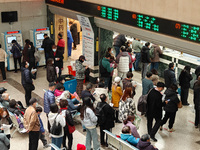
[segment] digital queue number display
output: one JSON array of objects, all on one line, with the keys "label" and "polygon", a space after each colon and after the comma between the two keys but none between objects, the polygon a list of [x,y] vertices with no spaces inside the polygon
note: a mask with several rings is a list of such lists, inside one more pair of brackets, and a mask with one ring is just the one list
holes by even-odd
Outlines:
[{"label": "digital queue number display", "polygon": [[200,26],[193,25],[166,19],[161,18],[147,15],[129,11],[124,10],[110,7],[108,6],[104,6],[87,2],[78,0],[46,0],[46,3],[58,6],[76,11],[87,14],[93,16],[100,17],[109,20],[132,26],[151,31],[159,33],[190,41],[198,43],[200,43]]}]

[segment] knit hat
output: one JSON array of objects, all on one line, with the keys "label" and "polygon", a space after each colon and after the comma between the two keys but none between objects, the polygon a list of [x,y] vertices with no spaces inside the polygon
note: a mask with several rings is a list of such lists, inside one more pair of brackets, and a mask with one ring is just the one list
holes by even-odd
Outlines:
[{"label": "knit hat", "polygon": [[119,77],[115,77],[114,82],[116,82],[117,83],[121,81],[121,78]]}]

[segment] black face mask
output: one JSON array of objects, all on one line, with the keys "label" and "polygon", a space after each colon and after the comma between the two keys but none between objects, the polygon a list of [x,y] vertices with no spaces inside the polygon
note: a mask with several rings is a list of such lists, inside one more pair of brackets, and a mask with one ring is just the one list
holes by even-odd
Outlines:
[{"label": "black face mask", "polygon": [[85,61],[82,60],[78,60],[82,63]]}]

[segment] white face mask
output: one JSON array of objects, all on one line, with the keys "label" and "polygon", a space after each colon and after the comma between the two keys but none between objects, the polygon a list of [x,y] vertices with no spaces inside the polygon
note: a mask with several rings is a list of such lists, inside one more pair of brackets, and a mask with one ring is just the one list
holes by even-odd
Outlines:
[{"label": "white face mask", "polygon": [[9,96],[9,99],[11,99],[11,96]]},{"label": "white face mask", "polygon": [[2,117],[4,118],[8,115],[4,115]]},{"label": "white face mask", "polygon": [[28,68],[29,67],[29,63],[27,63]]},{"label": "white face mask", "polygon": [[53,52],[56,52],[56,49],[53,49]]},{"label": "white face mask", "polygon": [[38,105],[40,104],[36,103],[36,107],[40,106]]}]

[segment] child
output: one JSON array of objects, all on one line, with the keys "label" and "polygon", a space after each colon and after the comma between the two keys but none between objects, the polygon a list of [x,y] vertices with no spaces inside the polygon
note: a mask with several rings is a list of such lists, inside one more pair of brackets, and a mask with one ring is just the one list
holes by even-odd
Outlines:
[{"label": "child", "polygon": [[128,142],[129,143],[135,146],[137,145],[140,139],[139,138],[135,138],[132,134],[131,136],[131,130],[129,126],[124,126],[122,129],[121,139]]},{"label": "child", "polygon": [[141,150],[159,150],[156,148],[152,145],[151,146],[150,140],[150,136],[147,134],[144,135],[142,135],[141,140],[140,138],[138,145],[137,143],[137,148],[139,148]]},{"label": "child", "polygon": [[38,117],[40,122],[40,129],[39,138],[42,142],[44,146],[44,148],[47,148],[48,147],[47,142],[47,140],[45,138],[45,131],[43,125],[43,123],[40,117],[41,112],[43,111],[41,107],[36,107],[36,112],[38,113]]}]

